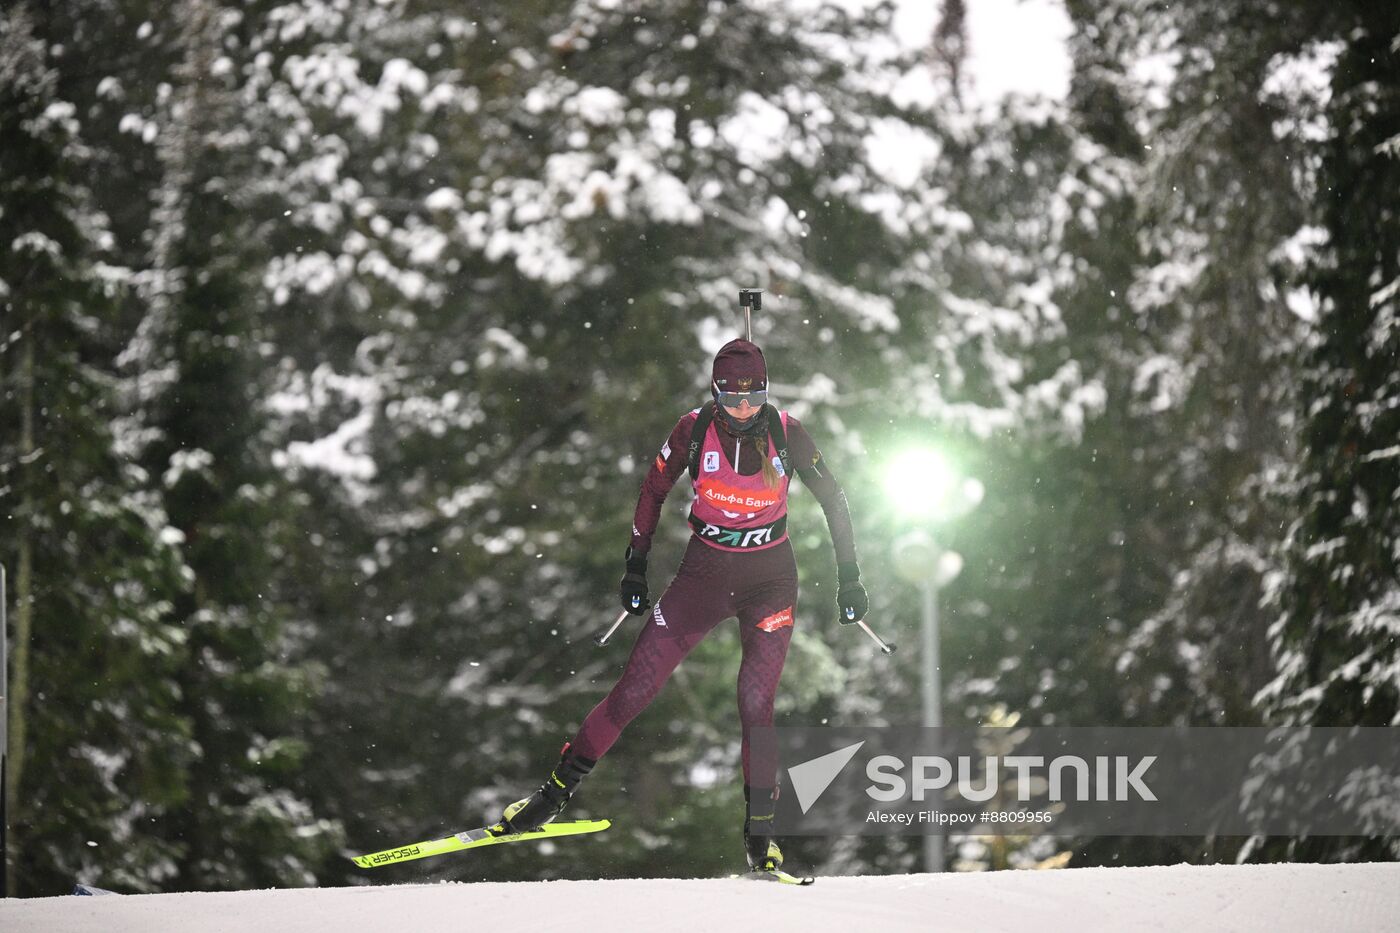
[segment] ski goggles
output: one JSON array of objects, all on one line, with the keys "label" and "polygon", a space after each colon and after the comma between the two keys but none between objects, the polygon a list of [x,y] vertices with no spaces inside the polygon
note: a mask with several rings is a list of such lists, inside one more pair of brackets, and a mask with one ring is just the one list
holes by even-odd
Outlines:
[{"label": "ski goggles", "polygon": [[720,405],[729,408],[738,408],[743,401],[747,400],[752,408],[760,408],[767,403],[768,393],[766,389],[743,392],[733,392],[717,391],[717,400]]}]

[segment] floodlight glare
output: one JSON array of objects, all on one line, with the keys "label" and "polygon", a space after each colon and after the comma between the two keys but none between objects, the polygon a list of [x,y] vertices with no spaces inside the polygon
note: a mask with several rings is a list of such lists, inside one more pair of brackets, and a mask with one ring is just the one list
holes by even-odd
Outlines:
[{"label": "floodlight glare", "polygon": [[932,518],[944,512],[959,486],[959,475],[939,452],[929,449],[912,449],[899,454],[889,465],[886,475],[886,493],[900,511],[917,518]]}]

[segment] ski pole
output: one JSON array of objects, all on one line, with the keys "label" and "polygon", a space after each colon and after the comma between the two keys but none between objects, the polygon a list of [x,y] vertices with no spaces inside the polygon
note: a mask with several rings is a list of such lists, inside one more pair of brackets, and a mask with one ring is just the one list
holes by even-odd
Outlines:
[{"label": "ski pole", "polygon": [[605,645],[608,640],[630,613],[624,610],[606,633],[594,639],[596,645],[600,647]]},{"label": "ski pole", "polygon": [[856,622],[870,638],[874,640],[884,654],[888,655],[893,653],[897,649],[897,645],[893,643],[886,643],[875,633],[870,628],[862,619]]}]

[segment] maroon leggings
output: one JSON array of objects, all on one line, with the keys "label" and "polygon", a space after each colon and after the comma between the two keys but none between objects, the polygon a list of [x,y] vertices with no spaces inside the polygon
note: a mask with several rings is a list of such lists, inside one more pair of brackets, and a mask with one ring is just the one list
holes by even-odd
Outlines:
[{"label": "maroon leggings", "polygon": [[609,750],[627,724],[652,702],[683,658],[724,619],[737,616],[743,655],[738,676],[738,707],[742,733],[741,748],[745,784],[771,788],[776,782],[776,760],[750,761],[750,729],[772,725],[774,699],[792,632],[798,590],[794,555],[789,541],[759,551],[733,552],[716,549],[693,535],[677,574],[645,619],[622,675],[606,697],[588,715],[572,742],[577,754],[597,760]]}]

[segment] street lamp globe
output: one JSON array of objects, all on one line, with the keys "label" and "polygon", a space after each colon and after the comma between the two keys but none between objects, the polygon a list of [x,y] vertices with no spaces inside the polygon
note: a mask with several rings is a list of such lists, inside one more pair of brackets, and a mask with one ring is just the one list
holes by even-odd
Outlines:
[{"label": "street lamp globe", "polygon": [[961,511],[966,512],[976,507],[983,499],[985,492],[985,487],[980,481],[974,478],[969,477],[962,480],[960,487],[960,499],[962,506]]},{"label": "street lamp globe", "polygon": [[922,529],[915,529],[900,536],[894,543],[892,550],[892,564],[898,576],[906,582],[917,585],[926,584],[935,574],[935,569],[943,552],[928,532]]},{"label": "street lamp globe", "polygon": [[933,586],[940,589],[951,583],[961,572],[964,562],[960,553],[950,550],[944,550],[939,555],[936,563],[931,572]]}]

